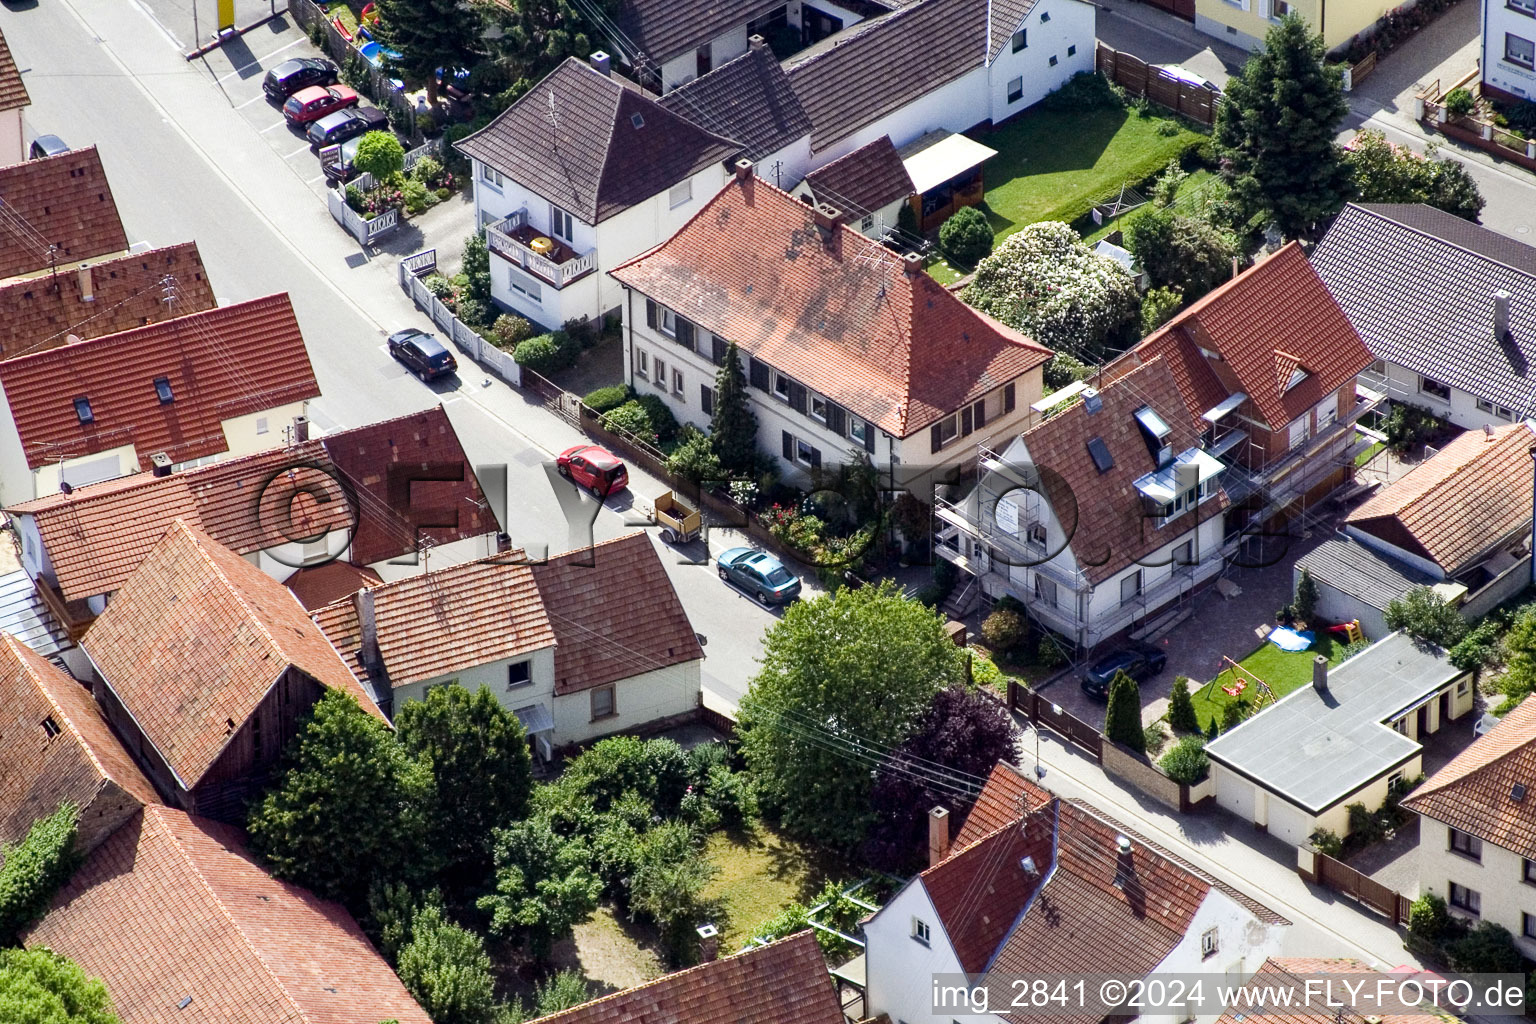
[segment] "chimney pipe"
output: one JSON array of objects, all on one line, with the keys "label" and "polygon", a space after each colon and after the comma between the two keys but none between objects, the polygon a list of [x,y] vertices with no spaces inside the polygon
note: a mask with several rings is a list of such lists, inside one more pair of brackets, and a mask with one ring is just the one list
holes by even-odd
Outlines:
[{"label": "chimney pipe", "polygon": [[833,231],[844,219],[845,215],[841,210],[827,203],[818,202],[813,208],[813,214],[815,222],[818,228],[827,232]]},{"label": "chimney pipe", "polygon": [[299,415],[294,417],[293,424],[293,439],[295,443],[306,442],[309,440],[309,421],[306,415]]},{"label": "chimney pipe", "polygon": [[93,283],[93,272],[89,263],[81,263],[78,269],[78,283],[81,301],[94,302]]},{"label": "chimney pipe", "polygon": [[701,963],[713,962],[717,957],[719,941],[717,927],[712,923],[705,923],[696,929],[700,942],[699,958]]},{"label": "chimney pipe", "polygon": [[948,857],[950,850],[951,835],[950,837],[949,811],[942,806],[934,806],[929,813],[929,867],[937,865]]},{"label": "chimney pipe", "polygon": [[589,60],[591,67],[599,73],[606,77],[611,77],[611,57],[607,52],[599,50],[591,53]]},{"label": "chimney pipe", "polygon": [[1328,659],[1323,655],[1319,654],[1314,657],[1313,666],[1313,687],[1319,693],[1327,693],[1328,671]]},{"label": "chimney pipe", "polygon": [[156,477],[165,477],[172,474],[172,462],[168,454],[164,452],[156,452],[151,455],[152,474]]},{"label": "chimney pipe", "polygon": [[354,603],[359,622],[361,645],[359,653],[363,664],[371,670],[373,666],[377,665],[380,658],[374,601],[374,597],[370,589],[365,587],[354,593]]},{"label": "chimney pipe", "polygon": [[1510,325],[1512,294],[1503,289],[1493,292],[1494,318],[1494,337],[1496,341],[1502,341],[1510,335]]},{"label": "chimney pipe", "polygon": [[733,166],[735,181],[742,182],[748,181],[752,177],[754,165],[750,159],[742,158],[737,160]]},{"label": "chimney pipe", "polygon": [[911,276],[921,273],[923,266],[923,257],[917,253],[907,253],[903,258],[903,270],[906,275]]},{"label": "chimney pipe", "polygon": [[765,48],[767,44],[765,38],[759,34],[754,34],[749,37],[748,41],[750,50],[759,50]]},{"label": "chimney pipe", "polygon": [[1082,400],[1085,410],[1088,415],[1093,415],[1099,412],[1102,408],[1102,400],[1097,389],[1092,387],[1087,387],[1081,393]]}]

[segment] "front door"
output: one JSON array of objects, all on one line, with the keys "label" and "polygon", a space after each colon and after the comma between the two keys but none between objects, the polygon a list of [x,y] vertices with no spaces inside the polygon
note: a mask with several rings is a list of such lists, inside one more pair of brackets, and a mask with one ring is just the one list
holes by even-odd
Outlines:
[{"label": "front door", "polygon": [[1429,705],[1426,704],[1419,707],[1417,711],[1417,737],[1422,737],[1428,734],[1428,719]]},{"label": "front door", "polygon": [[1445,691],[1440,694],[1438,699],[1439,705],[1439,727],[1444,728],[1449,721],[1451,716],[1451,695],[1449,691]]}]

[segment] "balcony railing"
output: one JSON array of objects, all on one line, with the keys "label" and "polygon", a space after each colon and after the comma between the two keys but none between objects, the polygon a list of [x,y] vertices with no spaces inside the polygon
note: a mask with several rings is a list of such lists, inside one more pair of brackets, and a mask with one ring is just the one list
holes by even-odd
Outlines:
[{"label": "balcony railing", "polygon": [[[502,220],[486,225],[487,246],[492,253],[525,270],[559,290],[594,271],[597,263],[595,248],[581,255],[563,243],[543,234],[530,225],[526,209],[520,209]],[[532,244],[538,238],[548,238],[553,244],[546,255],[533,250]]]}]

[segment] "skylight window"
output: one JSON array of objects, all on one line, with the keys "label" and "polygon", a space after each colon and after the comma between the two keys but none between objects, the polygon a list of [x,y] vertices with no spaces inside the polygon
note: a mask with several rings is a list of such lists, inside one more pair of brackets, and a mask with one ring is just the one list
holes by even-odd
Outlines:
[{"label": "skylight window", "polygon": [[1114,460],[1104,441],[1099,437],[1093,437],[1087,443],[1088,451],[1099,473],[1105,473],[1114,467]]},{"label": "skylight window", "polygon": [[158,377],[153,380],[155,390],[160,403],[165,404],[174,401],[174,395],[168,377]]},{"label": "skylight window", "polygon": [[639,113],[634,113],[631,117],[631,121],[632,125],[635,129],[639,129],[643,127],[645,122],[643,116]]},{"label": "skylight window", "polygon": [[94,414],[88,397],[78,397],[73,400],[74,410],[80,423],[85,424],[94,422]]}]

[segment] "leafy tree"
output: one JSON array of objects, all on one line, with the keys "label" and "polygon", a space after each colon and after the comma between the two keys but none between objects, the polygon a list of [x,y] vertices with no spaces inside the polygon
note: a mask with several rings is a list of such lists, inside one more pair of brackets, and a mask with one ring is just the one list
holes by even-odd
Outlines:
[{"label": "leafy tree", "polygon": [[982,634],[989,646],[996,650],[1008,651],[1017,646],[1024,638],[1026,631],[1023,620],[1018,612],[1007,609],[994,611],[982,623]]},{"label": "leafy tree", "polygon": [[855,590],[847,588],[792,605],[765,637],[761,669],[740,705],[739,730],[743,753],[764,801],[780,810],[789,829],[832,845],[852,846],[862,839],[872,816],[868,804],[871,765],[861,760],[860,749],[890,749],[914,732],[937,691],[965,679],[964,653],[944,633],[942,619],[888,582]]},{"label": "leafy tree", "polygon": [[1476,220],[1485,203],[1476,182],[1463,164],[1455,160],[1433,157],[1437,148],[1432,144],[1423,158],[1405,147],[1393,146],[1379,130],[1363,130],[1356,135],[1344,159],[1350,171],[1356,197],[1362,201],[1376,203],[1424,203],[1469,220]]},{"label": "leafy tree", "polygon": [[1250,216],[1257,213],[1276,223],[1287,236],[1300,236],[1341,208],[1349,192],[1349,173],[1335,140],[1341,120],[1348,111],[1339,70],[1325,65],[1325,49],[1321,36],[1313,35],[1300,15],[1290,14],[1269,30],[1263,50],[1251,57],[1240,74],[1230,79],[1215,120],[1214,141],[1235,201]]},{"label": "leafy tree", "polygon": [[588,919],[595,909],[602,890],[602,882],[591,870],[592,853],[582,840],[559,837],[545,820],[536,818],[516,823],[496,834],[496,890],[478,900],[479,909],[489,915],[492,934],[515,939],[527,947],[536,959],[547,959],[554,942],[568,934],[572,926]]},{"label": "leafy tree", "polygon": [[516,716],[504,708],[486,686],[472,694],[460,685],[432,687],[424,700],[406,702],[396,717],[398,743],[430,773],[430,787],[426,799],[426,840],[442,861],[440,879],[446,888],[467,893],[482,891],[491,875],[493,866],[494,830],[507,827],[526,813],[533,782],[527,734]]},{"label": "leafy tree", "polygon": [[1423,939],[1432,940],[1438,939],[1445,932],[1451,921],[1446,902],[1443,898],[1431,893],[1425,893],[1412,903],[1410,908],[1409,925],[1410,932]]},{"label": "leafy tree", "polygon": [[1154,287],[1147,290],[1143,295],[1141,310],[1141,332],[1148,336],[1173,317],[1183,305],[1183,295],[1179,289],[1171,287],[1160,288]]},{"label": "leafy tree", "polygon": [[646,818],[653,812],[664,816],[675,813],[690,782],[691,774],[690,760],[676,741],[666,738],[643,740],[630,736],[615,736],[598,742],[568,763],[562,781],[587,798],[599,813],[609,811],[627,795],[636,795],[647,805]]},{"label": "leafy tree", "polygon": [[353,163],[356,170],[370,174],[378,184],[382,184],[401,171],[404,160],[404,149],[392,131],[370,131],[359,140]]},{"label": "leafy tree", "polygon": [[1502,709],[1508,710],[1536,690],[1536,604],[1528,604],[1519,609],[1503,641],[1505,656],[1505,668],[1498,680],[1498,690],[1507,697]]},{"label": "leafy tree", "polygon": [[1429,587],[1421,585],[1408,591],[1403,597],[1391,599],[1383,615],[1389,629],[1403,631],[1420,640],[1445,648],[1452,648],[1467,632],[1467,624],[1455,607],[1449,604]]},{"label": "leafy tree", "polygon": [[972,267],[992,252],[994,240],[993,232],[985,214],[977,207],[965,206],[950,216],[940,227],[939,242],[941,249],[954,261],[962,267]]},{"label": "leafy tree", "polygon": [[379,42],[397,52],[398,56],[386,55],[387,65],[409,79],[425,84],[428,103],[435,108],[438,102],[436,68],[470,68],[481,61],[481,18],[477,7],[454,0],[377,0]]},{"label": "leafy tree", "polygon": [[56,892],[68,881],[81,861],[75,847],[79,809],[73,804],[64,802],[52,815],[34,821],[21,843],[0,847],[0,945],[16,945],[22,931],[42,917]]},{"label": "leafy tree", "polygon": [[1509,931],[1502,926],[1489,921],[1481,921],[1463,937],[1452,942],[1449,948],[1451,964],[1455,970],[1465,973],[1524,973],[1526,967],[1525,960]]},{"label": "leafy tree", "polygon": [[1152,209],[1132,222],[1126,233],[1127,244],[1155,287],[1175,289],[1190,301],[1198,299],[1231,276],[1233,259],[1241,254],[1241,244],[1233,234],[1214,225],[1208,219],[1179,213],[1169,209]]},{"label": "leafy tree", "polygon": [[[461,271],[466,277],[468,282],[466,293],[469,298],[485,304],[488,308],[492,301],[491,291],[492,287],[488,246],[483,228],[466,237],[463,248]],[[563,338],[552,335],[557,345]]]},{"label": "leafy tree", "polygon": [[1209,770],[1209,759],[1204,749],[1205,739],[1197,733],[1182,737],[1173,748],[1160,759],[1159,765],[1173,781],[1188,785],[1194,784],[1205,778]]},{"label": "leafy tree", "polygon": [[868,855],[879,865],[895,869],[906,867],[923,844],[928,810],[939,803],[957,812],[970,805],[951,789],[918,781],[931,773],[911,766],[928,762],[968,775],[986,777],[997,762],[1011,756],[1017,737],[1012,717],[998,701],[962,686],[952,686],[936,694],[916,730],[879,769],[869,801],[877,817],[867,845]]},{"label": "leafy tree", "polygon": [[1198,734],[1200,730],[1198,719],[1191,700],[1188,677],[1180,675],[1175,679],[1171,689],[1168,716],[1170,726],[1177,734]]},{"label": "leafy tree", "polygon": [[757,435],[758,425],[746,391],[747,383],[736,344],[732,341],[727,349],[724,362],[717,372],[715,406],[711,426],[711,435],[716,453],[725,470],[738,474],[751,474],[758,463]]},{"label": "leafy tree", "polygon": [[361,908],[372,883],[430,874],[432,852],[419,841],[425,829],[420,812],[431,779],[403,750],[382,722],[365,712],[351,695],[329,689],[313,708],[286,753],[286,763],[273,788],[253,806],[248,825],[252,846],[277,876],[304,886],[325,898],[340,900],[354,910]]},{"label": "leafy tree", "polygon": [[1092,376],[1096,369],[1065,352],[1058,351],[1046,365],[1043,371],[1043,384],[1047,393],[1055,391]]},{"label": "leafy tree", "polygon": [[497,1011],[491,962],[480,937],[446,918],[440,907],[430,906],[417,913],[413,922],[411,939],[399,951],[397,970],[402,983],[436,1024],[494,1024]]},{"label": "leafy tree", "polygon": [[536,1017],[549,1016],[580,1005],[590,1000],[593,996],[585,978],[577,970],[565,970],[552,975],[535,988]]},{"label": "leafy tree", "polygon": [[669,472],[695,483],[724,479],[724,472],[711,438],[690,424],[684,424],[679,433],[680,441],[667,458],[667,468]]},{"label": "leafy tree", "polygon": [[677,964],[691,963],[697,951],[696,927],[720,913],[718,903],[705,897],[704,889],[719,870],[696,849],[696,839],[688,825],[670,820],[654,827],[641,836],[636,863],[629,881],[629,903],[631,916],[644,915],[656,924],[671,958]]},{"label": "leafy tree", "polygon": [[76,964],[66,957],[44,948],[22,949],[0,949],[0,1020],[22,1024],[120,1024],[119,1017],[113,1012],[108,993],[101,981],[89,976]]},{"label": "leafy tree", "polygon": [[1139,687],[1134,679],[1122,671],[1117,671],[1109,686],[1104,734],[1107,738],[1139,752],[1145,752],[1145,737],[1141,721],[1142,708]]},{"label": "leafy tree", "polygon": [[1066,349],[1083,358],[1096,360],[1108,345],[1120,342],[1137,327],[1139,300],[1135,283],[1116,260],[1094,253],[1068,225],[1060,222],[1041,222],[1030,225],[1005,239],[992,254],[978,264],[975,277],[962,296],[969,304],[1018,329],[1053,349]]},{"label": "leafy tree", "polygon": [[[497,60],[510,78],[536,82],[570,56],[585,60],[601,42],[590,21],[582,11],[582,5],[570,0],[521,0],[516,5],[496,6],[494,12],[503,30]],[[593,0],[593,5],[610,18],[618,13],[618,0]]]},{"label": "leafy tree", "polygon": [[1307,568],[1302,567],[1297,580],[1292,607],[1297,617],[1309,624],[1313,622],[1319,595],[1317,584]]}]

